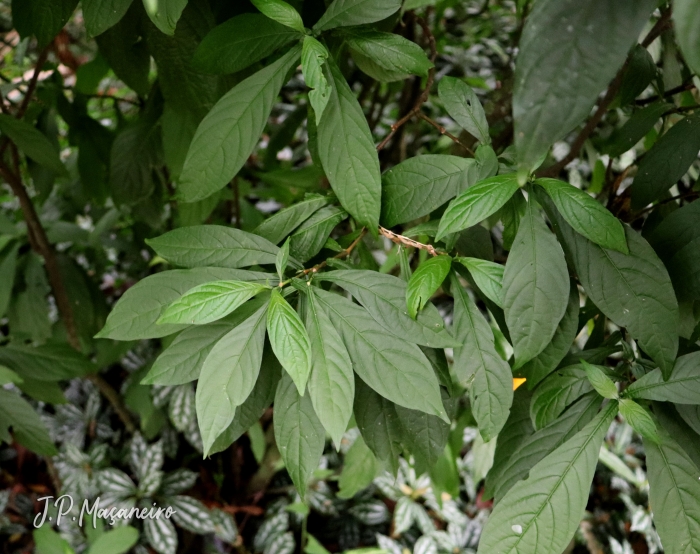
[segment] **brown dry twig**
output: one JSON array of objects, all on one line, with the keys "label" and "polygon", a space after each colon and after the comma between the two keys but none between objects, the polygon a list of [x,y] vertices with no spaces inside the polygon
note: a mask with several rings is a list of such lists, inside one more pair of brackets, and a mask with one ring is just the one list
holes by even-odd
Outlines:
[{"label": "brown dry twig", "polygon": [[431,245],[421,243],[407,237],[395,233],[381,226],[379,228],[379,233],[396,244],[403,246],[425,250],[433,256],[442,255]]}]

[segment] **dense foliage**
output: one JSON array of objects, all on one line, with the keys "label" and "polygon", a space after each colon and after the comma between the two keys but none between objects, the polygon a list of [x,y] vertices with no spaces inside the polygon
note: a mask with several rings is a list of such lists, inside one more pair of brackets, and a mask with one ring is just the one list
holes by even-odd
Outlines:
[{"label": "dense foliage", "polygon": [[[700,91],[700,0],[253,0],[14,0],[0,4],[3,29],[0,134],[0,428],[1,450],[0,534],[5,552],[245,552],[322,554],[370,546],[372,552],[559,554],[565,552],[700,552]],[[77,522],[83,498],[132,515]],[[62,493],[76,502],[55,526],[59,508],[48,506],[53,519],[34,529],[35,515]],[[172,518],[139,519],[133,509],[173,508]]]}]

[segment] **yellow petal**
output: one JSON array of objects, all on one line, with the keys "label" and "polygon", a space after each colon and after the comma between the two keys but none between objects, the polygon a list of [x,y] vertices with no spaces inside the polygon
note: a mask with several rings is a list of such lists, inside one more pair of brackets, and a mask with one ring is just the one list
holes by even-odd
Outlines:
[{"label": "yellow petal", "polygon": [[518,389],[526,380],[526,378],[513,378],[513,389],[514,391]]}]

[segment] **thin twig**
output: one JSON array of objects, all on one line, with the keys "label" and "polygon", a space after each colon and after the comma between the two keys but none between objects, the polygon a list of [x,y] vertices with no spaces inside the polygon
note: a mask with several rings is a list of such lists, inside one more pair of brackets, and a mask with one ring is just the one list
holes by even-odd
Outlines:
[{"label": "thin twig", "polygon": [[467,146],[459,140],[459,138],[450,133],[441,125],[426,115],[422,112],[418,112],[417,116],[431,125],[436,129],[443,135],[448,137],[454,142],[466,150],[470,154],[474,157],[475,155],[473,151]]},{"label": "thin twig", "polygon": [[[331,258],[334,259],[343,259],[350,255],[355,248],[360,242],[367,232],[367,228],[363,228],[357,238],[345,249]],[[301,271],[296,276],[300,277],[315,273],[327,266],[326,260],[308,269]],[[286,284],[281,282],[280,286]]]},{"label": "thin twig", "polygon": [[692,81],[665,91],[663,95],[656,95],[649,98],[638,100],[635,103],[640,106],[649,104],[659,100],[663,98],[667,98],[686,91],[692,90],[696,87]]},{"label": "thin twig", "polygon": [[671,197],[661,200],[655,204],[654,204],[643,209],[632,215],[630,221],[634,221],[646,213],[661,205],[694,196],[698,196],[700,195],[699,191],[691,190],[684,193]]},{"label": "thin twig", "polygon": [[381,226],[379,228],[379,233],[396,244],[403,246],[421,249],[426,251],[433,256],[443,255],[431,245],[421,243],[407,237],[395,233]]}]

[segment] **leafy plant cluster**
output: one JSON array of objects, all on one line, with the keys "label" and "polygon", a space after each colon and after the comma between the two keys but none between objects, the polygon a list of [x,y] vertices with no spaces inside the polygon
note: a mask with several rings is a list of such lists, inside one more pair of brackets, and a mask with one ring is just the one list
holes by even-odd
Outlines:
[{"label": "leafy plant cluster", "polygon": [[[454,0],[254,0],[233,4],[219,0],[60,0],[14,0],[1,8],[5,26],[0,159],[5,196],[0,197],[0,434],[13,469],[5,472],[0,531],[39,552],[220,551],[320,554],[365,546],[379,553],[495,552],[558,554],[575,548],[619,553],[636,549],[681,553],[700,551],[700,210],[698,187],[700,139],[700,3],[696,0],[536,0],[461,2]],[[72,494],[121,511],[171,505],[173,519],[102,521],[84,529],[67,517],[56,532],[46,525],[25,536],[33,509],[32,493]]]}]

